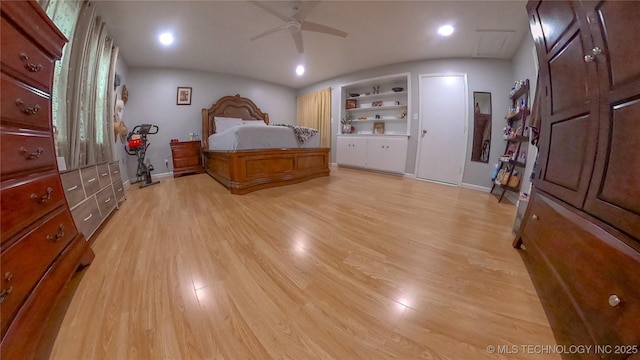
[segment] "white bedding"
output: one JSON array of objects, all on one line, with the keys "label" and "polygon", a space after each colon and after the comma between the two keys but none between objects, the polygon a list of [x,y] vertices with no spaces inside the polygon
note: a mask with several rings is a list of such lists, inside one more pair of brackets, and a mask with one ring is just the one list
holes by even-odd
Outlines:
[{"label": "white bedding", "polygon": [[277,126],[236,126],[211,135],[208,139],[209,150],[236,150],[257,149],[280,148],[312,148],[319,147],[319,135],[314,135],[303,144],[299,144],[292,128]]}]

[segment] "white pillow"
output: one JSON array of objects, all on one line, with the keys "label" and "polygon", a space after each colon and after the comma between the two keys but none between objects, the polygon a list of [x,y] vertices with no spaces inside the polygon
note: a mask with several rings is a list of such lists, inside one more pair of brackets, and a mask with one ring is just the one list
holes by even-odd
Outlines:
[{"label": "white pillow", "polygon": [[243,120],[240,118],[218,117],[214,117],[216,130],[216,133],[219,133],[233,127],[243,125]]},{"label": "white pillow", "polygon": [[267,125],[264,121],[260,120],[243,120],[244,126],[267,126]]}]

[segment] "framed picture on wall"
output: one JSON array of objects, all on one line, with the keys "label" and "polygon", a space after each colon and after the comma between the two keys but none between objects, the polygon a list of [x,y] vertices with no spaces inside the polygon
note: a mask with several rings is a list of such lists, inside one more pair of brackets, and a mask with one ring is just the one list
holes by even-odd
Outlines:
[{"label": "framed picture on wall", "polygon": [[177,105],[191,105],[192,92],[192,88],[190,87],[178,87],[177,90]]}]

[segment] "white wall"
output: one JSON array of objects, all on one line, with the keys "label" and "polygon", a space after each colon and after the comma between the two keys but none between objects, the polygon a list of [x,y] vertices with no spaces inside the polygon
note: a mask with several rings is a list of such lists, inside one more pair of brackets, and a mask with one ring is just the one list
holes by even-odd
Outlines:
[{"label": "white wall", "polygon": [[[479,187],[487,188],[491,187],[491,173],[498,158],[504,152],[505,144],[502,138],[502,130],[505,124],[504,117],[510,104],[508,98],[514,79],[511,61],[505,60],[483,59],[446,59],[442,60],[427,60],[390,65],[358,72],[330,79],[298,90],[298,96],[329,87],[332,88],[332,159],[335,163],[335,152],[336,136],[339,124],[340,94],[340,87],[345,84],[369,78],[399,73],[411,72],[411,97],[410,102],[412,114],[408,115],[413,119],[413,114],[419,113],[419,75],[433,73],[466,73],[468,81],[468,121],[466,158],[463,179],[463,183]],[[492,105],[493,113],[491,149],[489,163],[470,162],[473,130],[473,91],[488,92],[492,93]],[[420,121],[411,120],[411,125],[408,152],[405,169],[405,173],[414,174]]]},{"label": "white wall", "polygon": [[[126,83],[129,94],[128,102],[125,107],[124,119],[130,130],[136,125],[147,123],[159,125],[159,134],[147,136],[150,144],[146,157],[155,168],[151,175],[167,174],[173,170],[170,147],[170,140],[176,138],[183,142],[189,140],[189,133],[196,132],[202,139],[201,128],[201,109],[210,107],[222,96],[239,94],[252,100],[264,112],[269,113],[270,123],[279,123],[296,124],[296,94],[294,89],[270,83],[233,75],[177,69],[139,68],[130,67],[127,72]],[[192,87],[192,105],[176,105],[177,87]],[[135,156],[128,156],[128,178],[135,181],[137,164]],[[165,159],[169,161],[169,166],[165,167]]]}]

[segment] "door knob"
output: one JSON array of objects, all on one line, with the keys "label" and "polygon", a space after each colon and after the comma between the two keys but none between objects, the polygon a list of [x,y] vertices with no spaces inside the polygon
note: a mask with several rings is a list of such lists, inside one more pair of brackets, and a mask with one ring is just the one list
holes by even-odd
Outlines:
[{"label": "door knob", "polygon": [[618,306],[621,302],[621,299],[616,295],[614,294],[609,297],[608,302],[610,306],[614,307]]},{"label": "door knob", "polygon": [[425,129],[422,130],[422,135],[425,135],[427,132],[427,130]]}]

